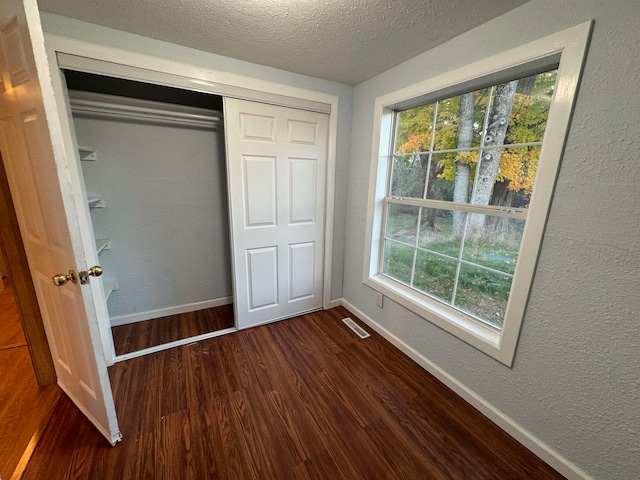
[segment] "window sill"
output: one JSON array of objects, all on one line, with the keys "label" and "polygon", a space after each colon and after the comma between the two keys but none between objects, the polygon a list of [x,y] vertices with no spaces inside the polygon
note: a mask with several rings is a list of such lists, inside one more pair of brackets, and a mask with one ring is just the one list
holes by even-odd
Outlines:
[{"label": "window sill", "polygon": [[376,275],[365,278],[364,283],[368,286],[423,318],[508,366],[511,365],[514,351],[501,343],[503,332],[498,331],[448,306],[422,295],[383,275]]}]

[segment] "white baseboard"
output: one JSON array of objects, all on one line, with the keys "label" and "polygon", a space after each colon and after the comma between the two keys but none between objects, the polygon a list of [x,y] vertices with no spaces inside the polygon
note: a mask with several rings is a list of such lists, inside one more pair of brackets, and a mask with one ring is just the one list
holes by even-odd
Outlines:
[{"label": "white baseboard", "polygon": [[565,477],[571,480],[594,480],[588,474],[554,450],[476,393],[431,361],[421,353],[408,345],[402,340],[386,329],[345,299],[341,299],[342,305],[353,313],[360,319],[376,331],[410,358],[426,370],[487,417],[529,450]]},{"label": "white baseboard", "polygon": [[214,299],[169,307],[126,315],[118,316],[110,318],[110,325],[113,327],[162,317],[206,309],[216,307],[233,303],[233,296]]},{"label": "white baseboard", "polygon": [[334,307],[342,306],[343,304],[343,299],[341,298],[337,299],[335,299],[330,301],[328,305],[325,309],[336,308]]}]

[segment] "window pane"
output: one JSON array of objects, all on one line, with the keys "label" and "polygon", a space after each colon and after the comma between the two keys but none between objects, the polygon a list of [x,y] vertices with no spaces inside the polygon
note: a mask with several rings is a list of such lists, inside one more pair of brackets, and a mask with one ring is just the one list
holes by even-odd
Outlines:
[{"label": "window pane", "polygon": [[416,107],[399,113],[397,117],[397,131],[395,145],[396,153],[405,153],[429,151],[431,147],[431,136],[435,107],[435,103],[425,105]]},{"label": "window pane", "polygon": [[524,228],[525,221],[523,220],[475,214],[470,214],[462,257],[463,260],[492,268],[512,275],[514,272]]},{"label": "window pane", "polygon": [[534,185],[541,146],[529,146],[527,147],[495,148],[482,150],[478,176],[472,201],[472,204],[501,206],[515,208],[528,208],[531,195]]},{"label": "window pane", "polygon": [[[493,88],[489,87],[473,92],[474,105],[473,110],[473,132],[472,147],[480,147],[484,133],[486,114],[489,100],[491,96]],[[464,108],[463,109],[460,114],[464,116]],[[461,121],[466,121],[463,117]],[[463,107],[464,107],[464,100],[463,102]]]},{"label": "window pane", "polygon": [[477,267],[461,264],[457,290],[454,305],[486,321],[493,326],[501,328],[506,308],[512,279]]},{"label": "window pane", "polygon": [[415,249],[386,239],[385,243],[383,263],[383,272],[389,276],[406,284],[410,284],[413,264],[414,253]]},{"label": "window pane", "polygon": [[525,78],[519,79],[509,120],[509,125],[506,135],[507,143],[514,144],[518,143],[541,142],[543,138],[556,80],[558,70],[554,70]]},{"label": "window pane", "polygon": [[[468,202],[470,197],[473,178],[475,171],[475,159],[477,159],[477,152],[468,152],[459,157],[455,152],[449,153],[432,154],[432,161],[433,167],[429,179],[429,183],[427,193],[427,199],[450,201],[455,201],[463,203]],[[455,181],[457,175],[459,185],[457,193]],[[455,161],[459,158],[465,158],[460,164]],[[471,164],[464,163],[468,160]]]},{"label": "window pane", "polygon": [[393,239],[407,244],[415,245],[417,230],[419,207],[392,203],[388,203],[388,210],[385,237]]},{"label": "window pane", "polygon": [[457,259],[459,255],[463,228],[467,213],[429,208],[422,208],[420,232],[418,242],[419,246],[430,250],[450,256]]},{"label": "window pane", "polygon": [[437,101],[438,111],[436,125],[436,129],[434,137],[434,150],[447,150],[456,148],[456,140],[459,115],[459,105],[460,97],[454,97]]},{"label": "window pane", "polygon": [[390,195],[399,197],[416,198],[423,198],[425,183],[427,175],[428,160],[429,154],[415,155],[395,156],[393,159],[393,166],[390,190]]},{"label": "window pane", "polygon": [[416,258],[416,269],[414,277],[413,285],[416,289],[442,300],[446,303],[450,304],[452,299],[456,270],[457,261],[450,260],[433,254],[418,250]]}]

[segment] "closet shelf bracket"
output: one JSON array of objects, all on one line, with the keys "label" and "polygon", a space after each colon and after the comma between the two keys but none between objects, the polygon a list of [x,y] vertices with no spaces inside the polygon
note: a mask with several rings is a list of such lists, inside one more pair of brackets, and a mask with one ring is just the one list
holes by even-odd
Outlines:
[{"label": "closet shelf bracket", "polygon": [[89,208],[105,208],[105,202],[104,198],[98,197],[90,197],[86,200],[88,201]]},{"label": "closet shelf bracket", "polygon": [[103,285],[105,296],[105,300],[108,300],[112,292],[118,289],[118,285],[116,281],[111,279],[106,279],[103,281]]},{"label": "closet shelf bracket", "polygon": [[83,161],[96,161],[97,159],[97,155],[96,151],[87,148],[81,147],[78,148],[79,152],[80,158]]},{"label": "closet shelf bracket", "polygon": [[97,239],[95,240],[97,252],[99,254],[104,250],[110,250],[111,248],[111,243],[110,239]]}]

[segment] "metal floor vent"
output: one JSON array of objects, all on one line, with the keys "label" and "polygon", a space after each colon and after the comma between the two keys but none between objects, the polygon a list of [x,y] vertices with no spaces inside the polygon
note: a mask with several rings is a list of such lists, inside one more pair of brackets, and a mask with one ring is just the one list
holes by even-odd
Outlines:
[{"label": "metal floor vent", "polygon": [[353,321],[350,317],[342,318],[342,322],[346,325],[355,333],[362,339],[366,338],[370,336],[371,335]]}]

